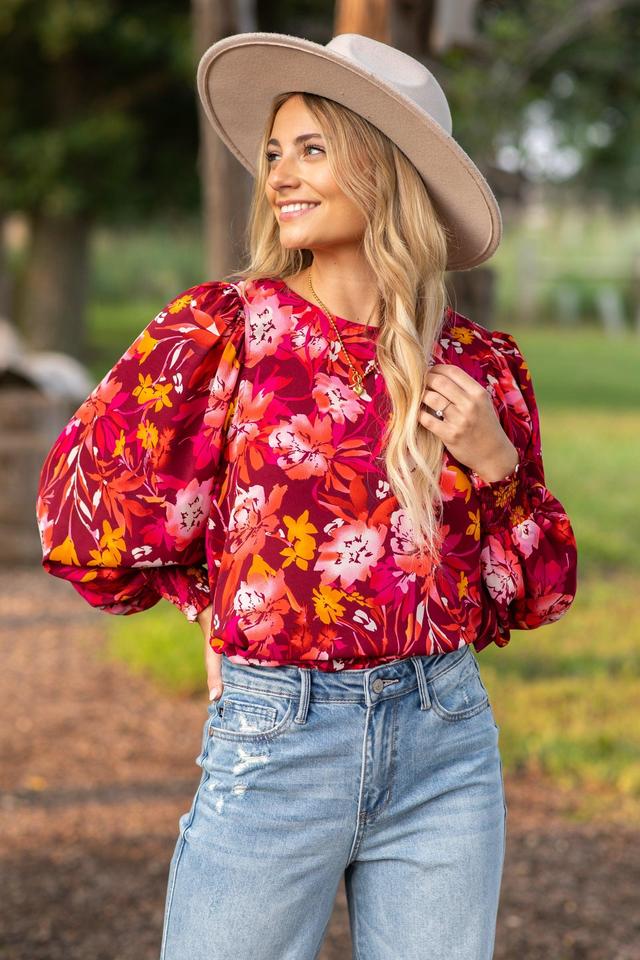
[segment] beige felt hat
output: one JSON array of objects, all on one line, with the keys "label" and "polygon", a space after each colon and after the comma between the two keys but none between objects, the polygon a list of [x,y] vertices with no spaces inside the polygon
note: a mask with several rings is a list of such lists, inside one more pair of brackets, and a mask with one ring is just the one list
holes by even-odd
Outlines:
[{"label": "beige felt hat", "polygon": [[221,139],[248,171],[255,177],[260,138],[272,99],[281,92],[308,92],[324,96],[350,108],[377,127],[397,145],[420,172],[439,213],[453,234],[447,265],[447,270],[467,270],[487,260],[497,249],[502,235],[502,220],[497,200],[480,171],[451,135],[452,119],[446,96],[433,74],[421,62],[389,45],[359,34],[342,33],[323,45],[295,36],[265,32],[230,35],[211,45],[202,56],[197,71],[197,87],[206,115]]}]

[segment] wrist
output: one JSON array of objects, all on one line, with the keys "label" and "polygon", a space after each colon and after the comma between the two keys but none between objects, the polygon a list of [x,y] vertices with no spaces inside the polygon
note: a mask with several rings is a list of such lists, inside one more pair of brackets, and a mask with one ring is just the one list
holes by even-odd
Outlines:
[{"label": "wrist", "polygon": [[210,602],[208,605],[198,612],[196,619],[198,623],[202,626],[208,619],[211,615],[212,605]]},{"label": "wrist", "polygon": [[472,475],[485,483],[493,483],[502,481],[510,478],[518,468],[520,459],[518,450],[512,443],[504,456],[499,459],[495,460],[479,469],[470,471]]}]

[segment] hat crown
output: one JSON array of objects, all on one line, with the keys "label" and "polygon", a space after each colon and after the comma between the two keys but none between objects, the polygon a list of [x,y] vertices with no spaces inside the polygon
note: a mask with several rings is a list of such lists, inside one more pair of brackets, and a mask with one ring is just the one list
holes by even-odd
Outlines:
[{"label": "hat crown", "polygon": [[382,42],[360,34],[344,33],[335,36],[325,45],[326,49],[347,59],[360,69],[365,71],[394,88],[402,95],[412,101],[442,127],[449,136],[452,132],[452,117],[445,94],[437,80],[424,64],[402,51]]}]

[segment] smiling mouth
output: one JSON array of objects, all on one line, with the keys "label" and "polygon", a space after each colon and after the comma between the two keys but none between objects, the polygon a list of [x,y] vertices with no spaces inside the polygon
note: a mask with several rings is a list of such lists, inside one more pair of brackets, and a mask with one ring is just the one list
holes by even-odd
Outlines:
[{"label": "smiling mouth", "polygon": [[311,206],[307,206],[300,209],[288,211],[283,211],[280,207],[279,214],[279,220],[287,220],[296,218],[304,215],[316,209],[320,204],[318,203]]}]

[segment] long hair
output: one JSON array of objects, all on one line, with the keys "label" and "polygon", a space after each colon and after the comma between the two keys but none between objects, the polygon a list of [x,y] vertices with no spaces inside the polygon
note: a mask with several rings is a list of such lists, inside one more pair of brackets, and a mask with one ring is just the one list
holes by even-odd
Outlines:
[{"label": "long hair", "polygon": [[[437,215],[425,185],[415,167],[388,137],[358,114],[332,100],[314,94],[300,93],[305,105],[319,122],[327,145],[327,158],[333,178],[344,193],[362,210],[366,223],[362,244],[364,254],[378,283],[380,328],[377,340],[377,357],[391,403],[382,440],[382,452],[389,484],[410,525],[407,534],[417,549],[425,551],[426,559],[437,565],[440,557],[440,523],[442,503],[440,484],[444,444],[418,421],[430,356],[443,327],[447,297],[444,275],[447,261],[447,229]],[[286,249],[280,244],[278,224],[264,189],[270,168],[265,156],[275,114],[296,91],[274,97],[262,138],[247,228],[248,267],[224,279],[254,279],[273,276],[285,281],[312,264],[313,252],[305,249]]]}]

